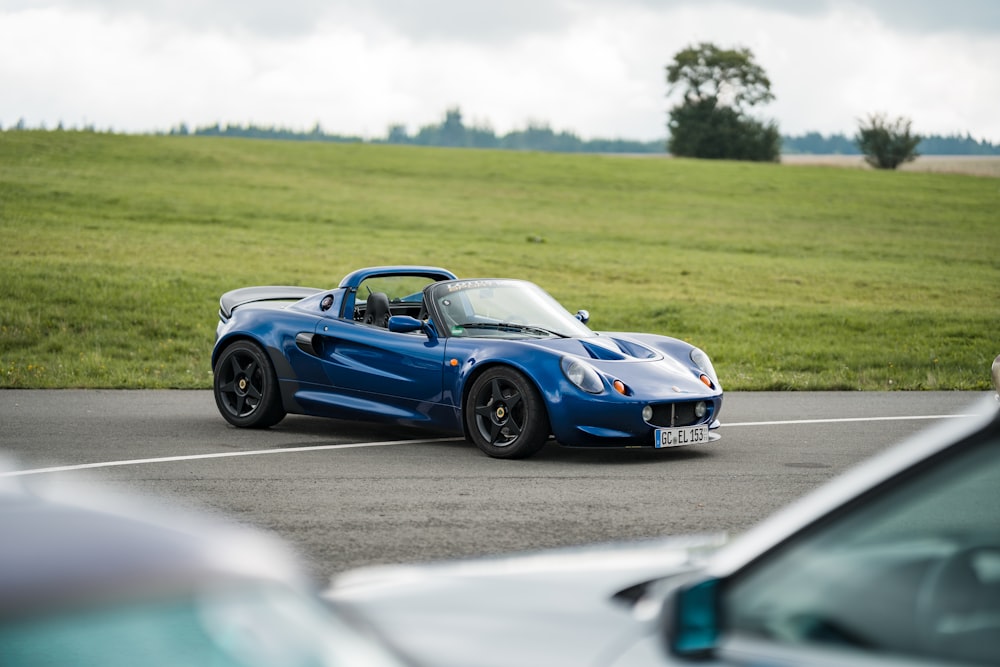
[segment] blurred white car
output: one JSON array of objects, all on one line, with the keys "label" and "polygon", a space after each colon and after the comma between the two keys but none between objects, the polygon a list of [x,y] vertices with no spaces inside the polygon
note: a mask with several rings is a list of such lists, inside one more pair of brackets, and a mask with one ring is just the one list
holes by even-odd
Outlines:
[{"label": "blurred white car", "polygon": [[33,489],[12,477],[0,478],[0,664],[4,667],[167,667],[327,666],[392,667],[408,664],[392,653],[367,629],[325,604],[284,545],[257,532],[159,507],[144,499],[104,496],[100,490],[41,485]]},{"label": "blurred white car", "polygon": [[[668,539],[439,564],[367,568],[337,577],[325,596],[353,609],[393,639],[395,645],[425,665],[452,666],[605,665],[619,667],[673,665],[839,665],[962,664],[1000,665],[1000,411],[993,395],[979,404],[976,417],[949,420],[883,453],[783,510],[727,545],[713,537]],[[1000,393],[1000,356],[993,365],[994,382]]]}]

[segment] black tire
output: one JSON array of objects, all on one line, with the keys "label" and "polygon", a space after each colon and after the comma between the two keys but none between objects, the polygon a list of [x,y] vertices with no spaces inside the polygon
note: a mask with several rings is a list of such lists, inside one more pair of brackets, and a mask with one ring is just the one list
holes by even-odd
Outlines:
[{"label": "black tire", "polygon": [[240,340],[226,347],[219,357],[214,370],[214,394],[219,411],[228,422],[238,427],[264,429],[279,423],[286,414],[282,404],[276,376],[272,363],[260,346],[250,341]]},{"label": "black tire", "polygon": [[496,458],[516,459],[528,457],[539,451],[549,437],[549,427],[547,413],[542,399],[534,385],[521,373],[509,367],[497,366],[484,371],[473,383],[466,400],[464,415],[468,438],[487,455]]}]

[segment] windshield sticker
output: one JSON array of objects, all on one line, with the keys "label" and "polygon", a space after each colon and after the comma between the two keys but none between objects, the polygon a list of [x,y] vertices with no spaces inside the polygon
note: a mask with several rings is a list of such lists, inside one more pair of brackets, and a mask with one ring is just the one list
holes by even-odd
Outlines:
[{"label": "windshield sticker", "polygon": [[471,289],[486,288],[490,288],[497,287],[502,285],[509,284],[509,281],[501,280],[470,280],[451,283],[445,286],[448,292],[453,292]]}]

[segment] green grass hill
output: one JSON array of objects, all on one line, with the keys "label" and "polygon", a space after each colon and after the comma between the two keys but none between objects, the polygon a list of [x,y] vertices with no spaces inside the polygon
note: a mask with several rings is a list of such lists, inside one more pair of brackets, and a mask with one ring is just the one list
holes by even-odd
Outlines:
[{"label": "green grass hill", "polygon": [[949,174],[882,172],[809,166],[372,145],[283,142],[200,137],[132,136],[80,132],[0,131],[0,387],[208,388],[211,384],[209,361],[220,293],[255,283],[330,286],[355,267],[392,263],[444,265],[464,277],[511,276],[535,280],[571,310],[588,308],[593,329],[647,331],[680,337],[708,351],[727,390],[988,389],[990,361],[1000,352],[1000,191],[997,179]]}]

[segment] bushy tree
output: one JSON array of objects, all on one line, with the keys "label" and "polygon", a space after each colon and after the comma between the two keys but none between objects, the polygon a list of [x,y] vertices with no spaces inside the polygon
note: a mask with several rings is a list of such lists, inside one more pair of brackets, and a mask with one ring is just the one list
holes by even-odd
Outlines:
[{"label": "bushy tree", "polygon": [[781,141],[776,123],[764,123],[749,116],[750,108],[774,100],[767,74],[754,60],[751,52],[746,48],[722,49],[712,43],[703,43],[683,49],[676,54],[672,63],[666,68],[670,94],[682,90],[682,101],[670,110],[668,149],[673,155],[704,158],[774,161],[779,160]]},{"label": "bushy tree", "polygon": [[860,121],[858,134],[855,140],[867,163],[878,169],[895,169],[903,163],[916,159],[919,155],[916,149],[921,140],[920,136],[911,133],[911,120],[901,117],[891,120],[884,114],[870,114],[867,119]]},{"label": "bushy tree", "polygon": [[756,161],[777,161],[780,151],[780,133],[773,123],[766,124],[742,115],[731,107],[717,106],[706,100],[694,103],[686,103],[671,110],[669,150],[673,155],[711,159],[726,159]]}]

